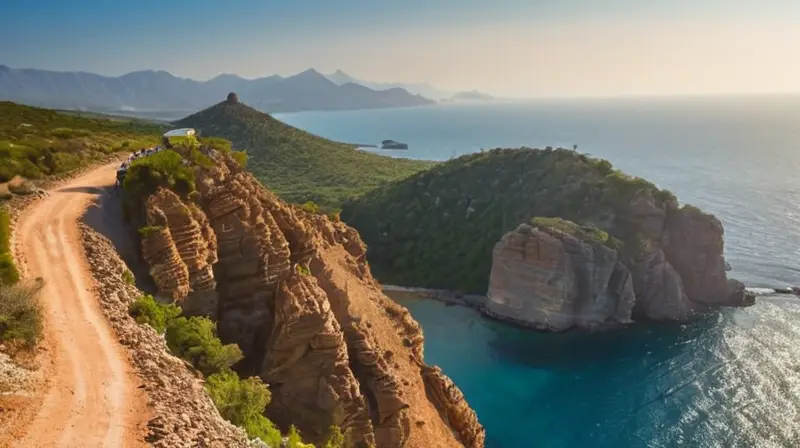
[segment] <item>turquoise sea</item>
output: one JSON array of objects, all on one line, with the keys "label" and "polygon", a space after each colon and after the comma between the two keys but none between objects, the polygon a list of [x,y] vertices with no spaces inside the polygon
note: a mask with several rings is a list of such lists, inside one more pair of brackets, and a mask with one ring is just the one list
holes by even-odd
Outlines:
[{"label": "turquoise sea", "polygon": [[[403,300],[422,325],[426,336],[426,360],[442,367],[459,385],[487,430],[488,448],[525,447],[800,447],[800,298],[768,294],[768,288],[755,306],[745,309],[728,309],[687,325],[643,325],[602,333],[543,334],[516,329],[483,319],[471,310],[426,300]],[[391,155],[436,160],[444,160],[483,148],[564,146],[607,159],[628,173],[640,176],[674,192],[680,199],[716,214],[726,229],[726,255],[735,276],[754,288],[800,286],[800,97],[745,97],[741,98],[690,98],[563,100],[443,106],[372,111],[318,112],[277,115],[280,120],[320,135],[347,142],[375,143],[388,138],[408,143],[411,149]]]}]

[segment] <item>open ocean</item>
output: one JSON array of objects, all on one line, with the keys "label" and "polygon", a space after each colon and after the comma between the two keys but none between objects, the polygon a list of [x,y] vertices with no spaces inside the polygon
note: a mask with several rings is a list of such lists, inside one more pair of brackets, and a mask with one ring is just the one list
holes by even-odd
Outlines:
[{"label": "open ocean", "polygon": [[[471,310],[426,300],[403,301],[423,327],[426,339],[426,361],[439,365],[459,385],[486,428],[488,448],[567,447],[800,447],[800,298],[767,294],[758,298],[757,305],[744,309],[728,309],[688,325],[643,325],[592,335],[577,333],[554,335],[524,331],[484,319]],[[730,274],[753,288],[800,286],[800,98],[787,97],[561,100],[440,106],[382,110],[277,114],[276,118],[319,135],[346,142],[376,144],[388,138],[410,144],[410,150],[378,153],[439,161],[485,148],[512,147],[578,146],[578,151],[610,160],[616,167],[673,191],[679,199],[715,214],[725,226],[726,258],[734,269]]]}]

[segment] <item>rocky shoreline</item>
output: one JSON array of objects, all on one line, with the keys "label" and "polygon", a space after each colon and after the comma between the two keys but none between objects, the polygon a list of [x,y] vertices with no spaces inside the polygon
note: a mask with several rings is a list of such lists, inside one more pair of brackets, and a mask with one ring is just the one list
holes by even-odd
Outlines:
[{"label": "rocky shoreline", "polygon": [[[485,302],[488,300],[486,296],[460,293],[454,291],[416,287],[409,287],[394,285],[381,285],[382,291],[389,297],[402,303],[403,300],[432,300],[443,303],[447,306],[460,306],[472,309],[479,313],[485,318],[493,320],[520,328],[547,332],[553,330],[545,325],[537,325],[536,323],[510,317],[495,313],[486,307]],[[795,296],[800,297],[800,287],[778,287],[774,288],[754,288],[748,289],[755,297],[772,294]],[[592,328],[595,330],[617,328],[624,325],[621,324]]]}]

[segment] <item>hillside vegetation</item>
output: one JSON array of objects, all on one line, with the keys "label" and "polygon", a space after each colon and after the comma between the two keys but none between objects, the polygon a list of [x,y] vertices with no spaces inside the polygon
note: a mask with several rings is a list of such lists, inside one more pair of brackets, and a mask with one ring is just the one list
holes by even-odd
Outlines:
[{"label": "hillside vegetation", "polygon": [[[345,204],[341,218],[358,229],[368,248],[368,256],[373,272],[383,283],[448,289],[469,293],[485,293],[491,268],[493,247],[504,234],[534,217],[561,218],[586,226],[565,228],[566,233],[583,232],[603,243],[623,250],[623,256],[635,257],[643,242],[616,219],[616,212],[628,203],[636,192],[642,189],[651,189],[658,204],[677,202],[673,195],[640,178],[630,177],[614,169],[608,161],[591,158],[571,150],[540,150],[521,148],[517,149],[499,149],[462,156],[397,183],[385,186]],[[550,224],[564,221],[548,220]]]},{"label": "hillside vegetation", "polygon": [[176,122],[176,126],[196,128],[204,137],[221,137],[230,140],[237,149],[246,149],[249,157],[248,168],[263,184],[289,202],[300,203],[312,201],[327,209],[340,207],[344,200],[360,195],[388,182],[402,179],[432,166],[431,162],[393,158],[359,151],[347,145],[316,136],[285,124],[267,114],[262,113],[236,101],[225,101]]},{"label": "hillside vegetation", "polygon": [[8,181],[17,175],[27,178],[35,179],[68,172],[117,151],[130,151],[157,144],[167,126],[135,120],[92,118],[51,110],[19,105],[11,102],[0,102],[0,182]]}]

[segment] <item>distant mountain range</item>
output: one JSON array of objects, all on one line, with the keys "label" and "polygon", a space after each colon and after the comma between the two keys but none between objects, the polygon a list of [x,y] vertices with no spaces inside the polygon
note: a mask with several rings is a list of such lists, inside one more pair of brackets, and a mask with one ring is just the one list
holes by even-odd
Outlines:
[{"label": "distant mountain range", "polygon": [[436,88],[427,83],[388,83],[372,82],[356,78],[349,75],[340,70],[337,70],[333,73],[325,75],[329,80],[338,85],[343,85],[347,83],[353,83],[363,85],[375,90],[394,89],[403,89],[411,93],[435,100],[439,100],[451,97],[454,93],[448,91]]},{"label": "distant mountain range", "polygon": [[199,81],[177,77],[165,71],[136,71],[117,77],[110,77],[84,72],[60,72],[36,69],[16,69],[0,65],[0,99],[41,107],[85,110],[98,112],[153,116],[159,113],[166,117],[183,116],[216,103],[229,92],[236,92],[241,100],[265,112],[289,112],[313,110],[342,110],[403,107],[431,104],[435,102],[418,94],[412,94],[400,87],[382,88],[378,90],[350,81],[341,83],[333,81],[315,70],[310,69],[293,76],[283,77],[276,75],[250,80],[234,75],[224,74],[207,81]]}]

